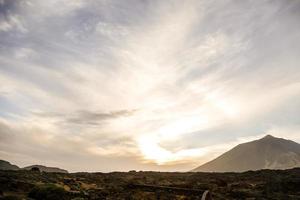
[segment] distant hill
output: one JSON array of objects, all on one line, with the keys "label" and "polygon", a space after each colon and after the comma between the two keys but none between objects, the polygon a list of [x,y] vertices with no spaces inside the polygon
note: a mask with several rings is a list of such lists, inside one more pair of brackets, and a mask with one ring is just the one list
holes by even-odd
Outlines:
[{"label": "distant hill", "polygon": [[25,167],[21,169],[27,170],[31,170],[33,168],[40,168],[38,169],[42,172],[49,172],[64,173],[68,173],[68,171],[66,170],[54,167],[49,167],[41,165],[33,165],[26,167]]},{"label": "distant hill", "polygon": [[19,170],[19,167],[15,165],[13,165],[7,161],[1,160],[0,161],[0,170]]},{"label": "distant hill", "polygon": [[269,169],[287,169],[291,168],[300,167],[300,144],[292,141],[274,137],[270,135],[268,135],[260,139],[250,142],[237,145],[237,146],[213,160],[202,165],[191,171],[198,172],[241,172],[250,170]]},{"label": "distant hill", "polygon": [[37,168],[42,172],[51,172],[64,173],[68,173],[68,171],[66,170],[54,167],[49,167],[41,165],[32,165],[27,167],[21,168],[20,169],[17,165],[13,165],[9,162],[4,160],[0,160],[0,170],[31,170],[33,168]]}]

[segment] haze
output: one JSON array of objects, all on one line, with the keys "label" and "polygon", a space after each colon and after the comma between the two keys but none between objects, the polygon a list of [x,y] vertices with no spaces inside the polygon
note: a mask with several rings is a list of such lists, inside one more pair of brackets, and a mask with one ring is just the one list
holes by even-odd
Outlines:
[{"label": "haze", "polygon": [[60,167],[72,171],[123,171],[132,170],[186,171],[206,162],[239,143],[259,138],[267,134],[300,142],[300,56],[300,1],[295,0],[251,1],[228,0],[222,1],[186,0],[146,1],[132,0],[53,0],[49,1],[29,0],[0,0],[0,158],[22,166],[37,164]]}]

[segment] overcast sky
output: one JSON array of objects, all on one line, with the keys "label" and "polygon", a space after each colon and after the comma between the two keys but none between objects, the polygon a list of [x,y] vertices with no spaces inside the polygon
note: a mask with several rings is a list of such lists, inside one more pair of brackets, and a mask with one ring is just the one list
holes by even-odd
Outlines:
[{"label": "overcast sky", "polygon": [[36,164],[61,167],[71,171],[126,171],[131,169],[142,170],[180,171],[189,170],[212,159],[239,143],[249,141],[270,134],[300,142],[300,0],[225,0],[221,1],[189,0],[6,0],[0,0],[0,158],[21,166]]}]

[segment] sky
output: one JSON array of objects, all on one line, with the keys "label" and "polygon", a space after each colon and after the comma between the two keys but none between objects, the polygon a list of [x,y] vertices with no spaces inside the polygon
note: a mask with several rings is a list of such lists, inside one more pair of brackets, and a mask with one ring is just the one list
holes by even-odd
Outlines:
[{"label": "sky", "polygon": [[175,171],[188,171],[216,157],[240,143],[260,138],[268,134],[300,142],[300,0],[226,0],[222,1],[216,0],[61,0],[0,0],[0,158],[22,167],[34,164],[60,167],[72,171],[100,171],[104,172],[138,170]]}]

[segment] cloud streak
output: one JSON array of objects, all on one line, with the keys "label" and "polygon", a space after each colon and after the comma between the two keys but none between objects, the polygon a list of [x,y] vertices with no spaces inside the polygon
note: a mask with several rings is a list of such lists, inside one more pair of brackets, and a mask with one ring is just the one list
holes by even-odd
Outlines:
[{"label": "cloud streak", "polygon": [[[55,0],[50,2],[33,0],[1,0],[0,5],[0,117],[1,123],[0,140],[0,156],[4,159],[12,160],[22,165],[45,162],[72,170],[106,171],[136,169],[163,170],[188,170],[227,150],[239,142],[256,138],[268,133],[280,136],[287,132],[291,132],[289,139],[299,140],[296,135],[298,124],[300,88],[299,51],[300,30],[298,25],[300,4],[296,1],[226,1],[138,1],[134,0],[122,1],[77,1]],[[82,164],[86,161],[94,163],[93,167]]]},{"label": "cloud streak", "polygon": [[67,115],[61,114],[63,113],[32,113],[35,115],[39,117],[52,118],[61,118],[61,122],[63,123],[79,125],[99,125],[103,122],[117,118],[129,116],[134,114],[134,110],[125,110],[113,111],[108,113],[98,112],[93,112],[86,110],[80,110],[73,114]]}]

